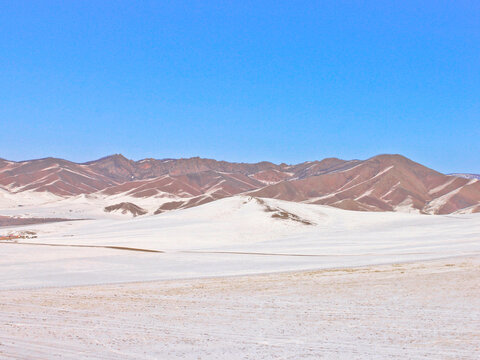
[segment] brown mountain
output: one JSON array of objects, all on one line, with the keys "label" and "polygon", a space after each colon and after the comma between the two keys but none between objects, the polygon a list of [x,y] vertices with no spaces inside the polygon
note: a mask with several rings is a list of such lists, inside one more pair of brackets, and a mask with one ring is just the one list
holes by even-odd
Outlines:
[{"label": "brown mountain", "polygon": [[117,154],[90,162],[84,164],[95,171],[113,179],[120,181],[141,180],[155,178],[164,175],[171,175],[176,176],[203,172],[211,170],[224,173],[240,173],[246,175],[253,174],[263,170],[282,168],[278,165],[267,162],[262,162],[254,164],[242,163],[232,163],[224,161],[219,161],[211,159],[204,159],[197,157],[185,159],[164,159],[160,160],[154,159],[144,159],[136,162],[125,158],[121,155]]},{"label": "brown mountain", "polygon": [[66,160],[53,158],[45,158],[36,160],[16,162],[8,161],[0,162],[0,186],[12,192],[20,192],[30,190],[41,192],[44,191],[63,196],[69,196],[87,193],[92,193],[110,186],[116,184],[115,180],[95,171],[86,165],[74,163]]},{"label": "brown mountain", "polygon": [[478,181],[444,175],[399,155],[380,155],[364,161],[355,162],[355,165],[296,180],[286,181],[271,185],[250,193],[254,196],[276,198],[285,200],[328,205],[350,210],[377,211],[393,211],[408,207],[427,213],[445,214],[472,207],[480,203],[480,182]]},{"label": "brown mountain", "polygon": [[61,159],[51,158],[17,162],[0,159],[0,187],[12,193],[27,191],[48,192],[64,197],[95,193],[104,196],[124,194],[139,198],[150,197],[172,197],[177,198],[160,206],[158,212],[194,206],[221,198],[246,193],[258,197],[267,197],[293,201],[328,205],[350,210],[375,211],[393,211],[414,209],[424,213],[446,214],[461,210],[476,212],[480,211],[480,180],[444,175],[399,155],[380,155],[363,161],[355,160],[348,161],[334,158],[291,165],[263,162],[251,164],[230,162],[199,158],[179,159],[147,159],[132,161],[119,154],[80,164]]}]

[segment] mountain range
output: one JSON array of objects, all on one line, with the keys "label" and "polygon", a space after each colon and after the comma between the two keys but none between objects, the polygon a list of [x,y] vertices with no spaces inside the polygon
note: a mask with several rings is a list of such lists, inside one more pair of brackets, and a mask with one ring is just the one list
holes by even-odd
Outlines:
[{"label": "mountain range", "polygon": [[[366,211],[413,211],[428,214],[447,214],[459,212],[480,212],[480,179],[462,174],[446,175],[431,169],[400,155],[380,155],[364,160],[344,160],[333,158],[290,165],[267,162],[251,163],[235,163],[195,157],[186,159],[146,159],[134,161],[117,154],[85,163],[78,163],[56,158],[48,158],[16,162],[0,159],[0,191],[14,201],[20,195],[26,193],[31,195],[50,194],[60,199],[84,196],[92,198],[112,199],[109,209],[130,211],[135,208],[135,214],[140,215],[146,213],[134,203],[136,199],[158,199],[158,206],[153,213],[158,213],[195,206],[219,199],[241,194],[259,198],[271,198],[306,203],[327,205],[347,210]],[[133,201],[115,203],[122,196]]]}]

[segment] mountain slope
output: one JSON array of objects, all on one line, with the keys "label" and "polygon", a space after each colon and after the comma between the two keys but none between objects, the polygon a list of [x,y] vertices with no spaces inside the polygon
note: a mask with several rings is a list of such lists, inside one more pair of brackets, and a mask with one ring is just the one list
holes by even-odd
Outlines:
[{"label": "mountain slope", "polygon": [[49,192],[56,195],[65,196],[69,196],[81,194],[92,193],[110,186],[116,184],[115,180],[105,176],[84,165],[75,163],[61,159],[50,158],[18,162],[6,162],[0,163],[0,186],[12,192],[32,191],[43,192]]},{"label": "mountain slope", "polygon": [[261,162],[253,164],[229,162],[198,158],[180,159],[145,159],[138,161],[130,160],[121,155],[117,154],[81,164],[61,159],[51,158],[17,162],[0,159],[0,188],[8,197],[10,205],[16,194],[25,193],[35,194],[46,193],[65,198],[82,195],[105,198],[113,197],[117,200],[131,202],[131,199],[159,199],[157,213],[183,208],[187,208],[239,194],[248,194],[258,197],[327,205],[349,210],[366,211],[415,211],[423,213],[442,214],[457,212],[480,212],[480,181],[471,176],[448,176],[440,173],[399,155],[379,155],[366,160],[345,160],[331,158],[292,165]]},{"label": "mountain slope", "polygon": [[421,212],[441,214],[454,212],[458,210],[468,208],[480,203],[480,181],[458,178],[444,175],[421,165],[399,155],[380,155],[359,163],[352,167],[342,170],[334,171],[320,175],[276,184],[251,192],[255,196],[310,203],[329,205],[348,210],[379,211],[392,211],[410,208]]}]

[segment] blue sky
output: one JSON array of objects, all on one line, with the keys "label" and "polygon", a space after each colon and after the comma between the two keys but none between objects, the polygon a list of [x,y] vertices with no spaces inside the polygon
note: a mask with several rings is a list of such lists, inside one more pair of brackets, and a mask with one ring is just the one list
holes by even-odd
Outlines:
[{"label": "blue sky", "polygon": [[470,1],[133,1],[0,1],[0,157],[16,160],[53,156],[84,162],[117,152],[134,159],[200,156],[232,161],[254,162],[264,160],[293,163],[328,157],[365,158],[381,153],[400,153],[443,172],[480,172],[480,1]]}]

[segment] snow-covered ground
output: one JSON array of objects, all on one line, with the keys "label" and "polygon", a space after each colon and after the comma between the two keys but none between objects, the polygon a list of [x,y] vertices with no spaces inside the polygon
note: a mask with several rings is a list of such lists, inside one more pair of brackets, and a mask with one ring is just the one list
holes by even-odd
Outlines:
[{"label": "snow-covered ground", "polygon": [[109,196],[98,193],[94,194],[85,194],[69,197],[62,197],[46,192],[27,191],[16,193],[11,193],[4,190],[0,189],[0,207],[1,211],[0,215],[30,217],[46,217],[76,219],[80,218],[85,219],[125,219],[129,217],[124,215],[113,213],[104,212],[104,207],[124,202],[131,202],[143,208],[151,214],[161,205],[166,202],[173,201],[178,199],[167,194],[145,198],[139,198],[127,195],[123,193]]},{"label": "snow-covered ground", "polygon": [[[389,212],[375,213],[346,211],[326,206],[235,196],[189,209],[133,218],[116,216],[112,218],[103,214],[89,220],[32,225],[15,228],[37,232],[38,238],[0,244],[0,289],[98,284],[152,280],[192,278],[359,266],[423,260],[476,254],[480,253],[480,214],[437,216]],[[69,211],[67,206],[54,202],[49,208],[42,205],[21,208],[24,214],[39,214],[46,211]],[[69,202],[70,210],[83,209],[85,203],[77,199],[81,206],[75,207],[75,202]],[[18,208],[2,211],[3,215],[18,214]],[[82,214],[95,215],[85,209]]]},{"label": "snow-covered ground", "polygon": [[[107,199],[80,197],[68,199],[29,198],[29,194],[20,208],[13,202],[2,210],[1,215],[81,218],[85,220],[2,228],[0,232],[29,231],[38,237],[0,242],[0,358],[11,359],[279,359],[405,359],[478,359],[480,355],[480,286],[480,214],[435,216],[410,213],[372,213],[347,211],[324,206],[238,196],[224,199],[193,208],[134,218],[102,212]],[[138,204],[155,210],[158,203]],[[11,200],[3,198],[3,205]]]},{"label": "snow-covered ground", "polygon": [[404,264],[398,264],[345,269],[207,279],[196,279],[48,289],[0,291],[0,358],[7,359],[307,359],[480,359],[480,353],[480,257],[473,257]]}]

